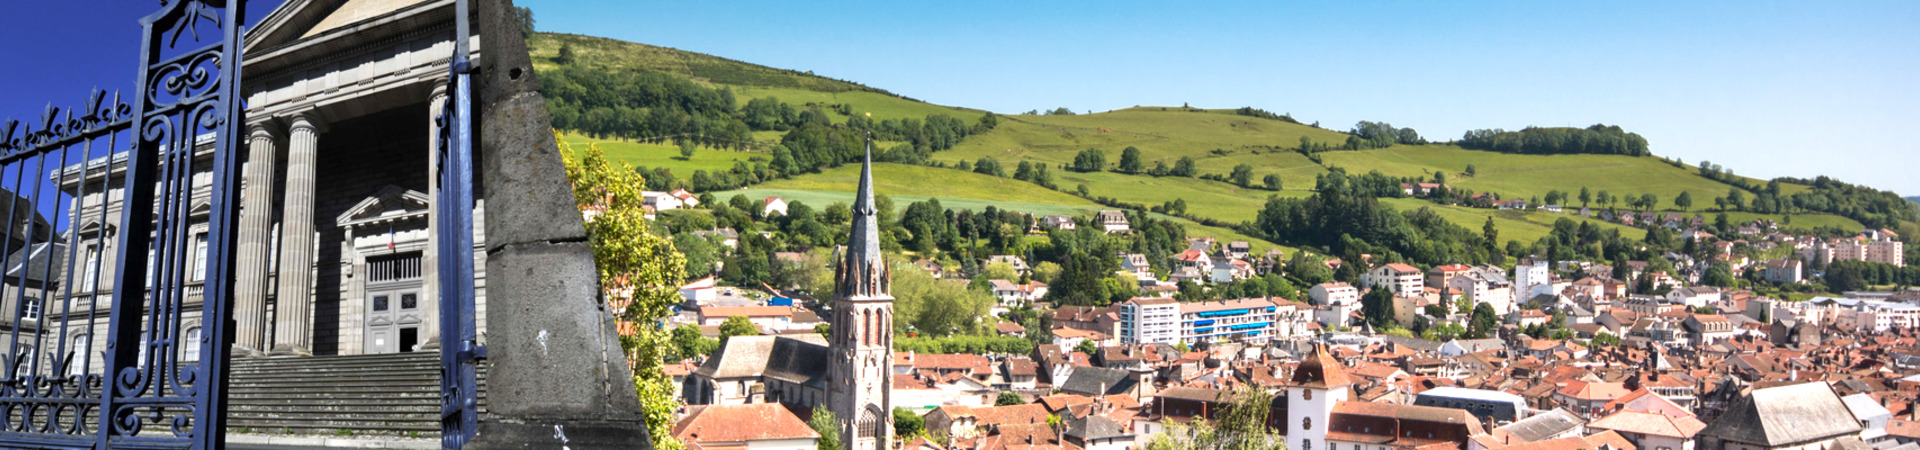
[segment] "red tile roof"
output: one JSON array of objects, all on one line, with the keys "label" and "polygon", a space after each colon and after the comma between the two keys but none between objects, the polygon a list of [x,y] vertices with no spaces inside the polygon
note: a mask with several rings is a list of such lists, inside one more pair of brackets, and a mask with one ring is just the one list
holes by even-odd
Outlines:
[{"label": "red tile roof", "polygon": [[694,443],[711,442],[715,443],[772,440],[820,438],[819,434],[780,404],[762,403],[737,405],[716,405],[697,408],[675,425],[673,435],[685,442]]}]

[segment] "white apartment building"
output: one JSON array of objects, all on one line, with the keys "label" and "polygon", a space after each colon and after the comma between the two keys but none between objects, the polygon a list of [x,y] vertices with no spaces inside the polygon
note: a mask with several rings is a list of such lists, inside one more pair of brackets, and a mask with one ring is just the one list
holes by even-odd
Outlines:
[{"label": "white apartment building", "polygon": [[1180,305],[1176,300],[1169,298],[1151,298],[1144,297],[1132,299],[1120,305],[1119,312],[1119,322],[1122,340],[1126,343],[1177,343],[1181,336],[1179,328],[1180,316]]},{"label": "white apartment building", "polygon": [[1362,284],[1374,289],[1390,289],[1397,296],[1411,296],[1422,295],[1424,288],[1424,273],[1416,267],[1401,263],[1389,263],[1362,274]]}]

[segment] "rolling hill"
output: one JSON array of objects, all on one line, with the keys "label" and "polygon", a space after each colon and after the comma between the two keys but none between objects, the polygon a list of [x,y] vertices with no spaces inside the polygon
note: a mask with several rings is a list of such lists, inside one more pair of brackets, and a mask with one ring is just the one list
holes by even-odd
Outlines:
[{"label": "rolling hill", "polygon": [[[1282,120],[1242,115],[1230,110],[1146,106],[1083,115],[998,115],[998,127],[966,138],[950,149],[931,153],[930,161],[948,165],[991,157],[1011,171],[1018,162],[1046,163],[1059,190],[1070,192],[1083,185],[1093,196],[1149,206],[1183,199],[1191,216],[1230,223],[1252,220],[1269,196],[1300,197],[1310,196],[1316,177],[1337,169],[1354,175],[1377,171],[1388,176],[1430,178],[1438,171],[1456,188],[1520,199],[1538,198],[1557,190],[1572,196],[1583,188],[1616,196],[1653,194],[1660,210],[1698,212],[1714,216],[1714,199],[1735,187],[1701,175],[1694,167],[1651,156],[1597,155],[1529,155],[1470,150],[1447,144],[1399,145],[1381,149],[1319,152],[1319,162],[1293,150],[1304,140],[1339,147],[1348,134]],[[925,103],[875,87],[680,50],[587,36],[539,33],[528,44],[538,70],[554,70],[562,46],[569,48],[576,63],[607,71],[632,71],[667,74],[731,92],[739,105],[759,97],[773,97],[790,104],[832,107],[827,119],[836,124],[868,113],[875,119],[917,119],[939,113],[974,124],[986,111]],[[979,209],[988,205],[1040,214],[1067,214],[1102,208],[1088,199],[1021,181],[934,167],[883,164],[875,171],[880,192],[902,202],[938,197],[948,207]],[[1284,189],[1276,192],[1195,178],[1064,170],[1084,148],[1102,149],[1111,168],[1126,147],[1138,148],[1147,167],[1190,156],[1198,173],[1224,175],[1242,163],[1252,167],[1256,182],[1269,173],[1279,175]],[[639,166],[672,169],[682,180],[695,170],[723,171],[736,165],[770,162],[771,153],[707,149],[683,159],[675,146],[573,135],[569,138],[600,143],[610,157]],[[1557,219],[1591,220],[1563,214],[1443,206],[1416,199],[1386,199],[1386,203],[1401,210],[1428,207],[1449,221],[1477,231],[1490,217],[1506,238],[1531,242],[1546,234]],[[808,203],[845,201],[853,189],[853,168],[847,166],[722,192],[715,195],[779,196]],[[1728,218],[1738,221],[1764,217],[1803,227],[1824,226],[1859,229],[1860,222],[1830,214],[1773,215],[1731,212]],[[1187,221],[1194,234],[1234,240],[1250,239],[1224,227],[1207,227]],[[754,130],[752,139],[770,144],[779,142],[785,131]],[[1674,206],[1674,198],[1684,192],[1694,199],[1690,208]],[[1806,191],[1808,186],[1785,183],[1784,194]],[[1641,230],[1604,223],[1636,238]],[[897,144],[877,141],[876,151]]]}]

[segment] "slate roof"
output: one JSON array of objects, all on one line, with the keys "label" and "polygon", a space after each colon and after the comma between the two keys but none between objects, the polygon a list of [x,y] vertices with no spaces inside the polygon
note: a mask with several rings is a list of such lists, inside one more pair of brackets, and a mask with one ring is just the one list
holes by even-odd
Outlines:
[{"label": "slate roof", "polygon": [[1698,434],[1705,436],[1713,436],[1723,440],[1776,447],[1797,445],[1860,433],[1862,428],[1848,408],[1827,384],[1820,382],[1806,383],[1753,390],[1749,395],[1739,397],[1727,411]]},{"label": "slate roof", "polygon": [[1120,437],[1130,435],[1122,425],[1104,416],[1097,414],[1090,414],[1083,418],[1077,419],[1068,419],[1066,435],[1078,438],[1084,441]]},{"label": "slate roof", "polygon": [[1125,370],[1095,367],[1078,367],[1059,388],[1063,392],[1082,395],[1104,395],[1131,392],[1136,384],[1129,372]]},{"label": "slate roof", "polygon": [[[789,337],[775,338],[764,372],[766,376],[784,381],[822,389],[826,389],[826,376],[829,371],[829,361],[833,358],[830,349],[822,342],[809,342]],[[819,338],[817,334],[803,337]]]},{"label": "slate roof", "polygon": [[763,373],[776,337],[772,336],[734,336],[726,341],[713,357],[704,362],[694,373],[706,377],[714,379],[758,376]]}]

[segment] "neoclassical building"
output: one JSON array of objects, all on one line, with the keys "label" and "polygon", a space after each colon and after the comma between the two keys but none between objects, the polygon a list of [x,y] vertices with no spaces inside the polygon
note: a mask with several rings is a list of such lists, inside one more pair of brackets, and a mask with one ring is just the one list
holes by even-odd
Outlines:
[{"label": "neoclassical building", "polygon": [[[239,148],[244,157],[235,295],[236,356],[356,355],[428,350],[438,345],[436,233],[432,224],[435,119],[447,94],[445,86],[454,45],[454,0],[288,0],[245,35],[243,64],[247,141]],[[57,313],[93,332],[70,334],[73,346],[93,351],[69,354],[98,372],[104,343],[90,337],[104,332],[115,255],[114,234],[121,206],[119,185],[125,153],[63,168],[61,189],[70,197],[72,274],[53,274],[76,290],[74,307]],[[206,218],[212,162],[212,143],[204,138],[196,152],[190,213],[190,254],[184,255],[188,297],[181,333],[186,342],[199,339],[199,289],[206,276]],[[475,251],[479,321],[484,335],[484,251]],[[197,359],[198,348],[182,345],[182,360]],[[475,249],[484,248],[484,233],[476,230]],[[475,205],[477,227],[484,207]]]}]

